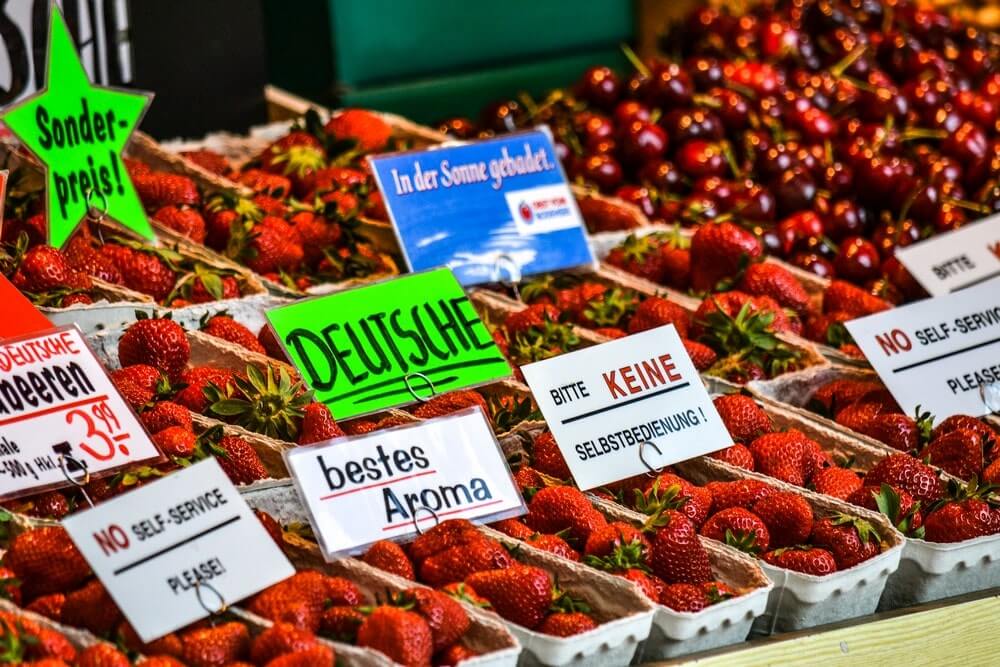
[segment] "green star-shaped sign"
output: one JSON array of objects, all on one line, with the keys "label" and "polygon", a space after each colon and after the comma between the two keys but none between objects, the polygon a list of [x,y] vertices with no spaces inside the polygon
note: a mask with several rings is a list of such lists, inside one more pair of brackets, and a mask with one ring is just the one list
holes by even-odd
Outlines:
[{"label": "green star-shaped sign", "polygon": [[11,130],[45,165],[47,173],[47,216],[49,224],[49,243],[57,248],[63,246],[91,207],[146,238],[153,239],[154,235],[142,205],[121,159],[121,153],[142,116],[150,96],[92,85],[78,57],[74,43],[60,11],[53,3],[50,7],[49,43],[45,89],[2,114],[0,118]]}]

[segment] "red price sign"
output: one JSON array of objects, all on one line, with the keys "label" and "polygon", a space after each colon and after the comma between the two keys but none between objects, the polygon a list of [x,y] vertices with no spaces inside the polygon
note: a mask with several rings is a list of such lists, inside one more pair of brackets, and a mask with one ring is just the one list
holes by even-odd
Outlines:
[{"label": "red price sign", "polygon": [[159,458],[160,454],[76,328],[71,326],[5,342],[0,347],[0,500],[70,483],[68,474],[85,470],[99,477],[127,464]]}]

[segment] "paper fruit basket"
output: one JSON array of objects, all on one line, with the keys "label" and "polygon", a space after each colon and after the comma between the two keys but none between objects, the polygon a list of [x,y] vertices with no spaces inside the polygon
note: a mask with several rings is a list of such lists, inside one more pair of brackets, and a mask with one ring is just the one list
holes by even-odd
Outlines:
[{"label": "paper fruit basket", "polygon": [[[519,641],[523,648],[518,665],[624,665],[631,661],[639,645],[649,634],[655,607],[631,583],[559,557],[522,546],[516,557],[519,561],[546,569],[563,589],[584,600],[590,605],[600,625],[595,630],[569,638],[560,638],[542,634],[504,621],[509,630]],[[282,523],[307,521],[306,513],[291,482],[266,482],[241,489],[241,493],[251,506],[266,511]],[[517,542],[484,526],[483,531],[491,537],[513,545]]]},{"label": "paper fruit basket", "polygon": [[874,526],[886,545],[882,553],[853,567],[824,576],[815,576],[776,567],[761,561],[761,567],[774,584],[768,600],[767,612],[754,623],[754,631],[758,633],[799,630],[850,619],[874,613],[889,577],[899,566],[904,540],[884,516],[759,474],[746,471],[707,457],[699,457],[674,465],[680,475],[699,485],[712,481],[727,481],[745,478],[759,479],[783,491],[793,491],[807,500],[816,515],[825,515],[839,512],[865,519]]},{"label": "paper fruit basket", "polygon": [[[1000,533],[954,543],[938,543],[906,537],[899,569],[889,580],[879,608],[885,610],[914,605],[1000,586]],[[798,373],[769,381],[752,383],[748,388],[754,395],[765,400],[765,408],[771,413],[766,401],[773,402],[778,410],[799,415],[807,422],[812,421],[817,428],[854,441],[869,450],[890,453],[895,451],[878,441],[842,426],[805,408],[814,392],[821,386],[835,379],[876,380],[877,376],[871,371],[833,367],[810,372]],[[957,479],[942,472],[942,479]]]}]

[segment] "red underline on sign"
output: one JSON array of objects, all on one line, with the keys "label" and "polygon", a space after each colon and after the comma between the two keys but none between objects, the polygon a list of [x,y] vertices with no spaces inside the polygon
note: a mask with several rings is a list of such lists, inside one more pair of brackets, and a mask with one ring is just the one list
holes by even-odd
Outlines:
[{"label": "red underline on sign", "polygon": [[[442,517],[466,512],[504,502],[503,498],[446,512],[440,512],[435,515],[431,515],[421,519],[416,519],[417,523]],[[382,529],[383,532],[395,529],[401,527],[413,524],[413,520],[411,520],[387,526]]]},{"label": "red underline on sign", "polygon": [[109,400],[107,394],[98,396],[67,404],[44,409],[10,418],[5,420],[0,421],[0,426],[3,426],[52,413],[64,411],[101,401]]},{"label": "red underline on sign", "polygon": [[436,469],[427,471],[393,479],[356,488],[327,495],[320,497],[320,501],[327,500],[346,495],[403,481],[437,473]]}]

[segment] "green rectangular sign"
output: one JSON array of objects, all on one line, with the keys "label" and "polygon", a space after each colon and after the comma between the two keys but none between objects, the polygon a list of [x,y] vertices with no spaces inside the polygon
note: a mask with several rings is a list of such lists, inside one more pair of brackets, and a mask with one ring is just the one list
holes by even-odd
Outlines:
[{"label": "green rectangular sign", "polygon": [[338,420],[415,402],[413,392],[428,397],[428,380],[437,394],[510,377],[512,370],[449,268],[441,268],[301,301],[270,310],[266,315],[276,334],[306,383],[314,390],[316,399],[327,404]]}]

